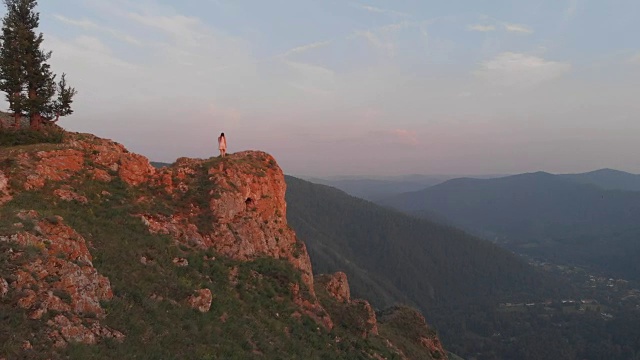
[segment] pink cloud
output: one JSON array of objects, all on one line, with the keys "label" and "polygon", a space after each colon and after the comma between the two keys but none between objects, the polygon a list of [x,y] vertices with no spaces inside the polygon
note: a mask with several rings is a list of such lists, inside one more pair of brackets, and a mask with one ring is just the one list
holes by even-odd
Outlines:
[{"label": "pink cloud", "polygon": [[403,129],[394,129],[390,130],[370,131],[371,139],[375,142],[381,142],[388,145],[400,145],[414,147],[419,145],[420,143],[417,137],[416,131],[409,130]]},{"label": "pink cloud", "polygon": [[403,144],[413,146],[417,146],[419,143],[415,131],[413,131],[402,129],[395,129],[390,131],[390,134],[394,136],[396,141]]}]

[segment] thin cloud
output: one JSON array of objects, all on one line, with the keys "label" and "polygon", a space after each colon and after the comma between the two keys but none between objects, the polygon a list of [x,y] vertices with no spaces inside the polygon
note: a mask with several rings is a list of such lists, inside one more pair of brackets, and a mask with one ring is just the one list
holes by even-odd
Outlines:
[{"label": "thin cloud", "polygon": [[360,8],[371,12],[380,13],[385,13],[386,11],[386,10],[379,8],[371,6],[365,5],[359,5]]},{"label": "thin cloud", "polygon": [[569,5],[565,13],[565,19],[567,20],[571,20],[569,19],[573,18],[577,11],[579,1],[577,0],[569,0]]},{"label": "thin cloud", "polygon": [[322,95],[327,95],[331,93],[335,80],[335,72],[329,69],[318,65],[286,60],[283,62],[293,71],[293,79],[289,81],[289,85],[300,90],[310,93]]},{"label": "thin cloud", "polygon": [[393,56],[395,53],[395,47],[393,43],[394,42],[383,40],[373,32],[369,30],[363,31],[357,31],[348,38],[352,39],[357,38],[362,38],[366,40],[369,44],[376,48],[385,52],[390,56]]},{"label": "thin cloud", "polygon": [[58,14],[54,14],[53,17],[57,20],[66,24],[67,24],[84,28],[84,29],[99,28],[99,26],[95,23],[89,20],[85,19],[81,20],[71,19],[64,16]]},{"label": "thin cloud", "polygon": [[399,31],[413,27],[419,28],[422,35],[426,40],[428,36],[426,29],[422,28],[419,23],[407,21],[402,21],[400,22],[386,25],[370,30],[360,30],[356,31],[347,37],[347,39],[352,39],[361,38],[367,41],[372,46],[384,52],[391,57],[395,56],[395,44],[393,40],[394,35]]},{"label": "thin cloud", "polygon": [[492,59],[483,63],[480,70],[475,72],[476,76],[480,77],[493,85],[508,87],[527,87],[555,79],[570,71],[572,67],[570,63],[549,61],[542,58],[525,54],[509,52],[504,52]]},{"label": "thin cloud", "polygon": [[58,21],[68,25],[79,27],[86,30],[93,30],[108,34],[115,38],[130,44],[135,45],[141,45],[142,43],[135,38],[129,35],[111,28],[104,26],[98,24],[89,20],[85,19],[80,20],[74,19],[69,18],[58,14],[52,16]]},{"label": "thin cloud", "polygon": [[401,22],[387,25],[383,26],[378,29],[381,33],[389,34],[394,33],[403,29],[405,29],[411,26],[416,25],[415,23],[406,21]]},{"label": "thin cloud", "polygon": [[311,73],[322,76],[333,76],[334,72],[331,70],[322,66],[305,63],[290,61],[284,61],[287,65],[299,71],[306,73]]},{"label": "thin cloud", "polygon": [[529,34],[533,33],[533,30],[526,26],[525,25],[508,23],[504,23],[503,25],[506,31],[520,33]]},{"label": "thin cloud", "polygon": [[168,16],[161,15],[143,14],[135,12],[131,12],[127,14],[128,18],[142,25],[159,30],[171,36],[177,41],[185,45],[189,45],[195,47],[202,45],[202,40],[207,37],[206,28],[198,18],[191,17],[177,14]]},{"label": "thin cloud", "polygon": [[477,24],[473,25],[469,25],[468,27],[468,30],[472,31],[481,32],[486,32],[495,31],[496,29],[497,28],[493,25],[488,25]]},{"label": "thin cloud", "polygon": [[293,48],[282,53],[279,57],[286,57],[295,54],[297,54],[305,52],[309,50],[327,46],[332,43],[330,42],[332,41],[317,41],[319,42],[315,42]]},{"label": "thin cloud", "polygon": [[423,22],[419,25],[419,29],[422,37],[424,39],[425,43],[428,42],[429,39],[428,24]]},{"label": "thin cloud", "polygon": [[383,14],[401,17],[409,17],[409,14],[393,10],[385,9],[367,5],[361,4],[351,4],[354,6],[360,9],[370,12],[379,14]]}]

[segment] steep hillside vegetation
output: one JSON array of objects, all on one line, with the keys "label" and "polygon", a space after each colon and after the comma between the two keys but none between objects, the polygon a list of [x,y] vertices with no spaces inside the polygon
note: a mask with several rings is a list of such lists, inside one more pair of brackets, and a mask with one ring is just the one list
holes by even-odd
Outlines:
[{"label": "steep hillside vegetation", "polygon": [[560,263],[574,263],[596,267],[613,275],[640,280],[640,263],[636,260],[640,254],[640,193],[624,191],[604,190],[592,184],[585,184],[547,173],[532,173],[496,179],[457,179],[417,192],[407,193],[387,199],[382,203],[415,215],[428,217],[434,212],[448,219],[451,223],[503,244],[516,251]]},{"label": "steep hillside vegetation", "polygon": [[273,158],[261,152],[244,152],[221,159],[179,159],[175,164],[156,171],[144,157],[130,153],[119,144],[85,134],[66,134],[63,143],[0,148],[0,354],[0,358],[203,359],[426,359],[447,357],[434,334],[418,317],[414,325],[400,330],[393,321],[378,322],[368,302],[345,296],[346,277],[336,274],[314,281],[306,247],[287,225],[284,176]]},{"label": "steep hillside vegetation", "polygon": [[288,220],[297,233],[306,240],[314,268],[325,272],[345,271],[349,276],[354,294],[370,299],[375,306],[384,307],[394,303],[408,301],[421,309],[440,331],[447,346],[457,353],[472,354],[482,348],[485,340],[490,341],[491,332],[473,324],[488,323],[491,329],[500,329],[495,312],[500,301],[532,301],[569,291],[536,271],[516,256],[488,242],[480,240],[453,228],[408,216],[350,196],[336,189],[308,182],[292,177],[287,177]]}]

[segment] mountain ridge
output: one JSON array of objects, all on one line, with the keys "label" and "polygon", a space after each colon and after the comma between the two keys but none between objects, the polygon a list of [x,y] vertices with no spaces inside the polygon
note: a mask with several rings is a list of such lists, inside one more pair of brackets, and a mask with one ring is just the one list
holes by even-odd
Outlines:
[{"label": "mountain ridge", "polygon": [[[640,193],[634,191],[603,188],[602,184],[579,175],[579,181],[574,177],[537,172],[494,179],[452,180],[417,192],[407,193],[386,199],[381,203],[417,216],[423,216],[423,211],[435,212],[455,225],[481,236],[498,242],[514,251],[561,263],[573,263],[585,265],[597,265],[599,269],[608,271],[618,276],[640,278],[640,270],[628,256],[638,250],[632,235],[638,232],[636,223],[640,218]],[[611,174],[609,170],[601,170],[599,174]]]}]

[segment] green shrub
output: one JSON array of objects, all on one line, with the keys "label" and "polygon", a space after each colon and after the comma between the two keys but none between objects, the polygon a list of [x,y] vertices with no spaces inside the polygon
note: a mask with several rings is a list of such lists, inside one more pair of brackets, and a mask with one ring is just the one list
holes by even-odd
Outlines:
[{"label": "green shrub", "polygon": [[4,129],[0,130],[0,146],[7,146],[5,147],[13,146],[46,143],[61,143],[64,139],[64,131],[57,127],[45,126],[39,130],[27,129]]},{"label": "green shrub", "polygon": [[64,302],[71,305],[72,299],[70,295],[67,291],[58,289],[54,289],[56,290],[53,290],[53,295],[57,296],[59,298]]}]

